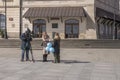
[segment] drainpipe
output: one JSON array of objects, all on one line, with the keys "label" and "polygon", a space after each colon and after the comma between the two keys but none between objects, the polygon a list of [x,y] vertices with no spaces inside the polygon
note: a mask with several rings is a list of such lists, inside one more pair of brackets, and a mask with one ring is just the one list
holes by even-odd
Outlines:
[{"label": "drainpipe", "polygon": [[113,13],[114,17],[113,28],[113,40],[117,39],[116,38],[116,25],[115,27],[116,21],[116,14],[115,16],[116,12],[115,14],[116,10],[115,12],[116,6],[115,8],[116,4],[115,5],[116,2],[114,0],[114,15]]},{"label": "drainpipe", "polygon": [[19,23],[20,28],[19,37],[21,36],[22,32],[22,10],[23,0],[20,0],[20,19],[19,17],[20,25]]},{"label": "drainpipe", "polygon": [[6,0],[5,1],[5,34],[4,38],[7,39],[8,39],[7,32],[7,4]]}]

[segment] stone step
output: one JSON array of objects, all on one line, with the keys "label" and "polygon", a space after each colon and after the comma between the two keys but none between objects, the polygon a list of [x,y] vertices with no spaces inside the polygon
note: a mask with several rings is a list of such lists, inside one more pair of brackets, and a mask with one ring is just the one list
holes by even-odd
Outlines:
[{"label": "stone step", "polygon": [[[65,40],[61,40],[61,48],[120,48],[120,40],[86,40],[72,39],[63,39]],[[0,39],[0,48],[20,48],[21,42],[21,40],[19,39]],[[33,48],[41,48],[40,44],[42,43],[42,40],[37,39],[33,39],[33,41],[31,43]]]}]

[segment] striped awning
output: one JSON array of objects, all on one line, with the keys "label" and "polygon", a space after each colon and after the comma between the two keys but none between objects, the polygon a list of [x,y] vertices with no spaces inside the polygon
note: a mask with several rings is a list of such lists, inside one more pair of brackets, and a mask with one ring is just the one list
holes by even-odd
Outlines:
[{"label": "striped awning", "polygon": [[27,18],[31,18],[42,17],[42,18],[47,17],[76,17],[85,16],[85,13],[83,7],[35,7],[33,8],[29,8],[23,16],[23,17]]},{"label": "striped awning", "polygon": [[96,8],[96,17],[101,17],[110,19],[114,20],[115,18],[116,21],[120,21],[120,16],[115,14],[102,9],[98,8]]}]

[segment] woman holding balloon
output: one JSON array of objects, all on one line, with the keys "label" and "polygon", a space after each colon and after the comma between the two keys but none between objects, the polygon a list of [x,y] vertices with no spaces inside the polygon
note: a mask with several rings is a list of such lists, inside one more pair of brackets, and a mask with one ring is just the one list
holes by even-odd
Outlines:
[{"label": "woman holding balloon", "polygon": [[48,32],[43,32],[42,36],[43,44],[43,62],[46,62],[47,60],[47,55],[48,55],[46,50],[44,49],[47,47],[47,43],[51,40],[50,39],[47,33]]},{"label": "woman holding balloon", "polygon": [[50,52],[54,54],[54,61],[52,62],[56,63],[60,63],[60,38],[59,33],[55,33],[55,36],[53,40],[53,44],[49,42],[48,41],[47,45],[45,49],[45,52]]}]

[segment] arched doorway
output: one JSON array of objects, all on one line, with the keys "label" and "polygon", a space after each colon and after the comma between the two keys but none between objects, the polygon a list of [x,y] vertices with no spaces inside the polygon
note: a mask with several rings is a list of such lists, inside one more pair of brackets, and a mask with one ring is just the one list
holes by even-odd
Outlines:
[{"label": "arched doorway", "polygon": [[38,20],[34,20],[33,23],[33,29],[34,37],[37,38],[41,38],[42,36],[42,32],[45,32],[46,30],[46,21],[42,19],[36,19]]},{"label": "arched doorway", "polygon": [[71,19],[70,20],[66,20],[65,23],[65,38],[78,38],[79,34],[79,20]]}]

